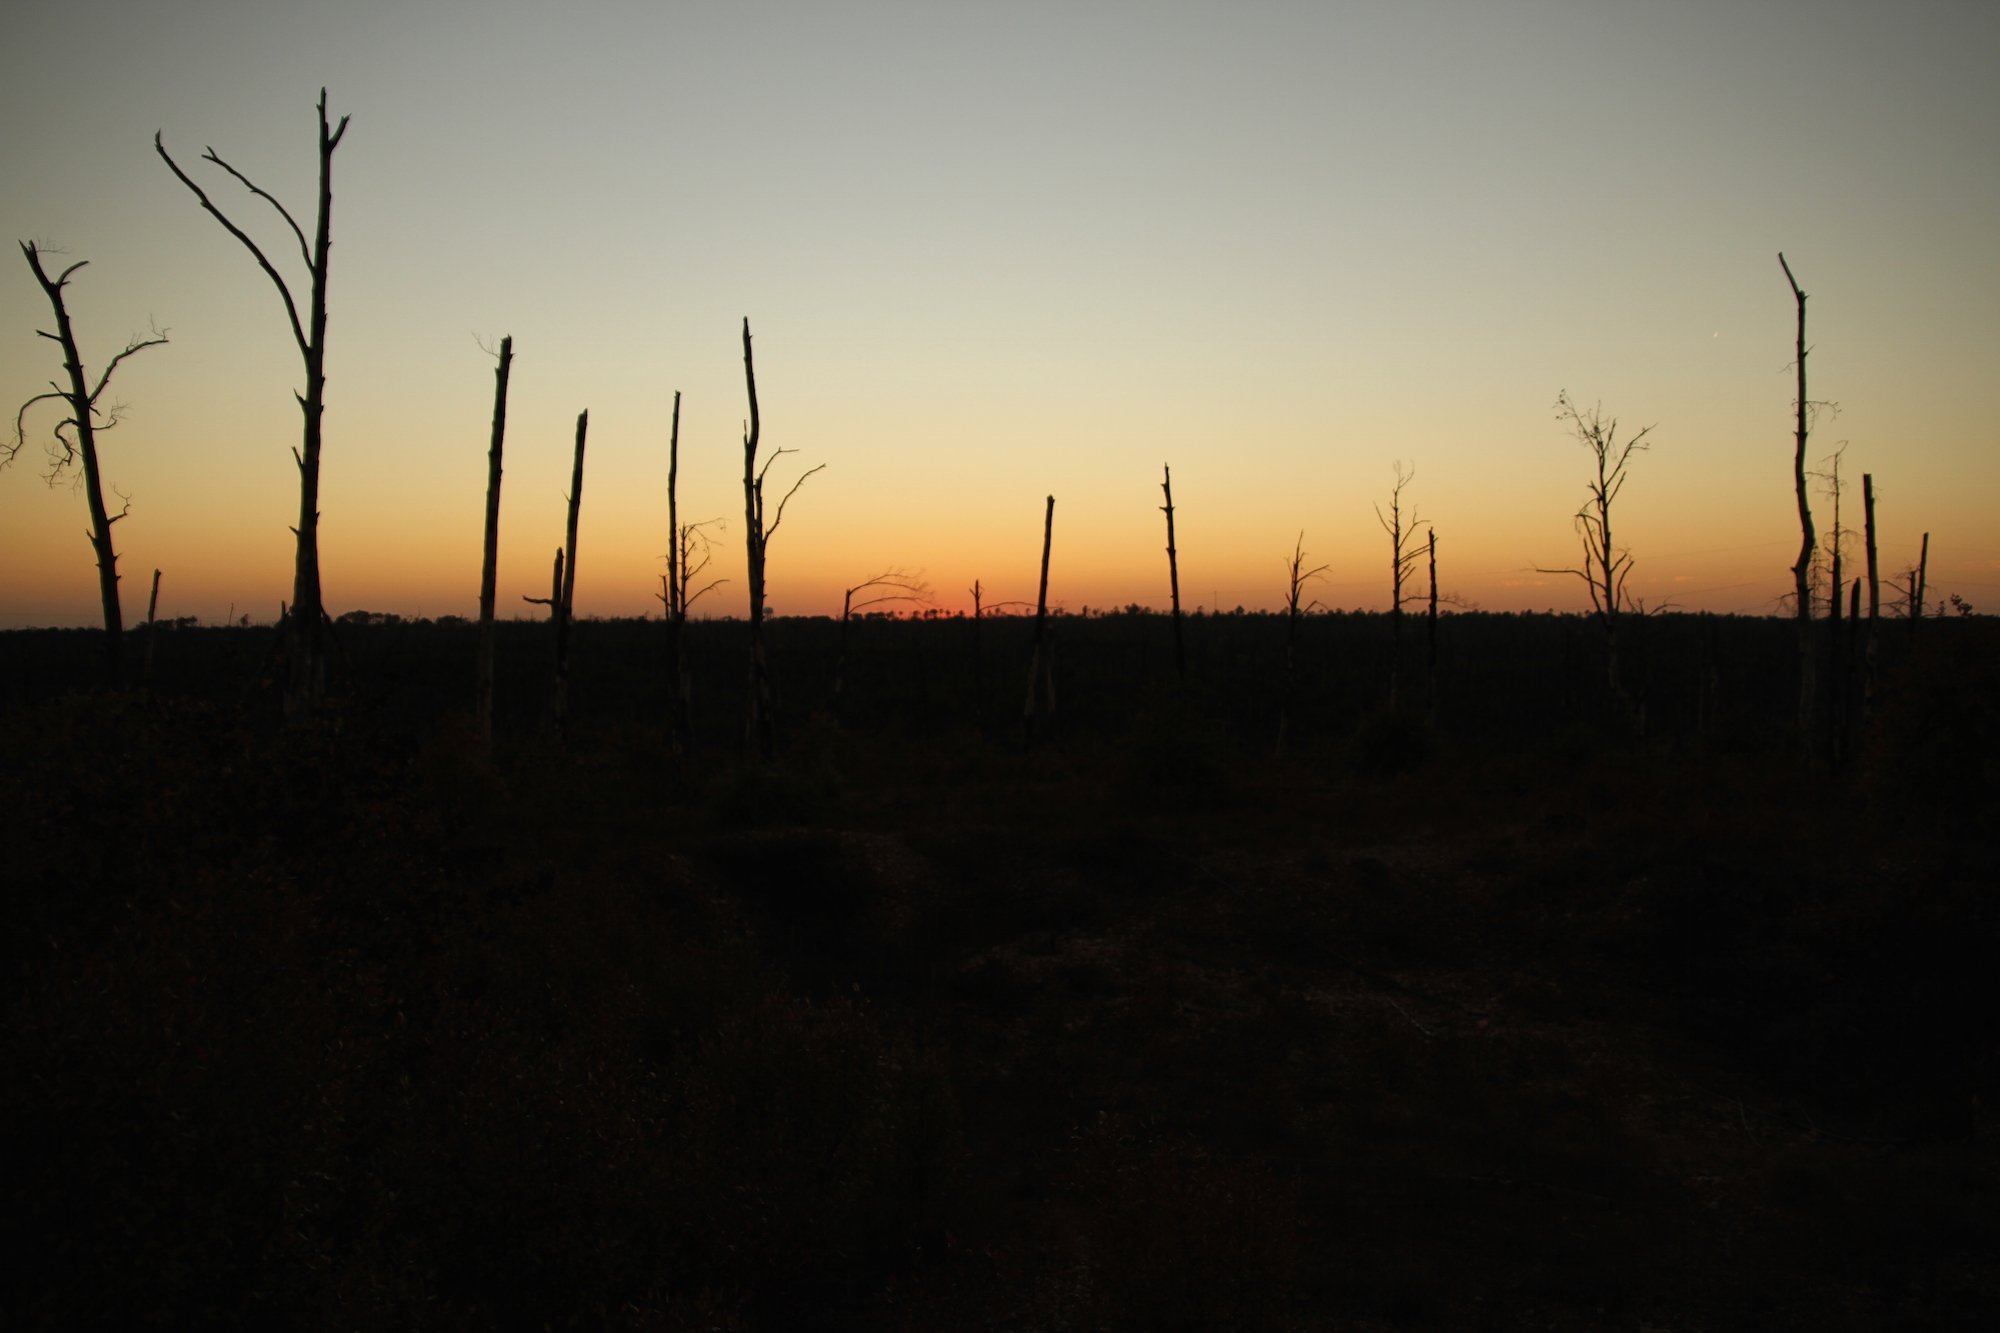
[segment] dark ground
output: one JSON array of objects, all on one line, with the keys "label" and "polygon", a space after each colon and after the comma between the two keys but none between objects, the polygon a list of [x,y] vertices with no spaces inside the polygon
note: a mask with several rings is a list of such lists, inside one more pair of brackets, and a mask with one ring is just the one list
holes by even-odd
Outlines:
[{"label": "dark ground", "polygon": [[[272,726],[253,639],[213,639],[199,688],[110,694],[23,687],[0,717],[0,793],[10,820],[4,965],[7,1327],[1267,1328],[1846,1329],[1984,1326],[2000,1303],[1999,857],[1992,834],[1993,643],[1976,623],[1898,663],[1880,715],[1835,776],[1807,781],[1762,695],[1742,688],[1676,714],[1656,684],[1657,729],[1641,743],[1576,702],[1582,649],[1550,625],[1460,626],[1448,662],[1498,673],[1427,718],[1382,716],[1317,677],[1292,756],[1270,759],[1271,696],[1247,694],[1271,635],[1252,618],[1204,641],[1205,698],[1145,685],[1099,707],[1088,672],[1160,671],[1159,647],[1072,625],[1064,731],[1028,756],[1003,726],[951,725],[941,625],[885,628],[845,727],[822,713],[795,722],[779,764],[745,765],[719,736],[676,772],[643,698],[606,687],[564,748],[533,730],[527,625],[514,725],[492,764],[478,759],[445,682],[470,662],[351,629],[348,697],[308,729]],[[1655,639],[1654,679],[1697,676],[1699,628]],[[56,648],[8,636],[0,680],[22,683]],[[1717,657],[1749,681],[1768,634],[1760,623]],[[1018,661],[1004,626],[988,645],[1010,700]]]}]

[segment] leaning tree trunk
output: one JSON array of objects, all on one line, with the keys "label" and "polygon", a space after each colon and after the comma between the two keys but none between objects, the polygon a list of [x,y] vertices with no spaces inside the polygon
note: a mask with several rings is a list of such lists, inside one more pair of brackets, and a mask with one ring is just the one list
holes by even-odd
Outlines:
[{"label": "leaning tree trunk", "polygon": [[161,569],[155,568],[153,575],[145,628],[145,640],[141,672],[141,682],[150,685],[153,673],[158,595],[161,578]]},{"label": "leaning tree trunk", "polygon": [[1805,464],[1808,433],[1809,403],[1807,396],[1806,295],[1798,286],[1781,252],[1780,261],[1795,298],[1797,312],[1796,357],[1795,493],[1801,531],[1801,546],[1794,568],[1794,595],[1799,667],[1798,720],[1808,763],[1817,763],[1817,755],[1816,657],[1813,646],[1810,574],[1817,539],[1810,507]]},{"label": "leaning tree trunk", "polygon": [[[55,392],[38,397],[59,399],[69,411],[68,424],[75,429],[75,449],[81,458],[84,487],[91,525],[88,537],[95,555],[104,628],[104,666],[107,683],[115,688],[122,680],[122,616],[111,527],[124,515],[110,515],[105,504],[95,430],[95,402],[121,359],[151,342],[135,342],[108,365],[95,391],[89,386],[63,294],[68,278],[87,261],[72,264],[52,280],[42,266],[40,248],[26,241],[20,246],[52,308],[58,332],[50,336],[61,348],[68,388],[55,386]],[[22,406],[23,414],[37,398]]]},{"label": "leaning tree trunk", "polygon": [[[1043,710],[1040,706],[1046,688],[1044,678],[1049,669],[1046,658],[1047,596],[1055,497],[1051,494],[1046,500],[1044,543],[1042,551],[1036,621],[1023,717],[1024,746],[1032,747],[1036,736],[1038,716]],[[1052,713],[1053,698],[1048,700]]]},{"label": "leaning tree trunk", "polygon": [[497,574],[497,544],[507,399],[512,356],[510,335],[501,340],[496,376],[496,385],[490,437],[488,482],[485,510],[475,705],[475,723],[480,744],[489,748],[492,742],[495,671],[495,605]]}]

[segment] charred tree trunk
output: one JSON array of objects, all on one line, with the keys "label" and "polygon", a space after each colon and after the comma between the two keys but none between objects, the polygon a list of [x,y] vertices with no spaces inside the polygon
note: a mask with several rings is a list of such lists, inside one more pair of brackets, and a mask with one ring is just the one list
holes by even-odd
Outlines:
[{"label": "charred tree trunk", "polygon": [[[88,261],[71,264],[51,280],[42,265],[40,248],[25,241],[20,247],[50,304],[56,324],[56,333],[37,332],[60,346],[68,388],[52,384],[53,392],[30,397],[17,414],[17,441],[23,416],[37,402],[51,399],[61,402],[69,415],[54,430],[60,449],[53,457],[51,481],[79,457],[91,526],[87,536],[96,558],[101,609],[105,632],[103,661],[107,684],[114,688],[122,683],[122,615],[111,527],[125,514],[111,515],[104,501],[97,438],[97,404],[118,364],[135,352],[165,341],[164,337],[133,341],[109,362],[94,388],[88,383],[63,293],[69,278]],[[74,430],[74,439],[63,434],[65,425]]]},{"label": "charred tree trunk", "polygon": [[1919,560],[1914,573],[1911,594],[1910,616],[1912,639],[1914,641],[1918,624],[1924,616],[1924,612],[1927,584],[1927,569],[1929,533],[1925,532],[1922,537]]},{"label": "charred tree trunk", "polygon": [[1866,636],[1863,652],[1863,720],[1872,715],[1875,704],[1877,685],[1877,645],[1880,593],[1874,495],[1872,475],[1864,473],[1863,479],[1866,573],[1868,588],[1868,616]]},{"label": "charred tree trunk", "polygon": [[485,510],[475,702],[475,723],[480,745],[490,747],[492,742],[495,674],[495,606],[497,575],[497,549],[507,398],[512,358],[511,335],[501,340],[496,373],[496,388],[490,435],[488,481]]},{"label": "charred tree trunk", "polygon": [[1181,604],[1178,581],[1177,552],[1175,540],[1174,507],[1172,499],[1170,467],[1163,466],[1163,490],[1165,498],[1163,509],[1166,519],[1167,543],[1166,551],[1169,565],[1172,625],[1174,637],[1176,678],[1185,682],[1186,671]]},{"label": "charred tree trunk", "polygon": [[1437,576],[1435,529],[1427,530],[1429,590],[1426,644],[1426,673],[1428,705],[1434,716],[1437,702],[1437,644],[1439,600]]},{"label": "charred tree trunk", "polygon": [[155,648],[157,602],[162,570],[155,568],[153,575],[147,614],[145,639],[141,672],[141,683],[149,685],[152,680]]},{"label": "charred tree trunk", "polygon": [[676,390],[670,434],[670,455],[667,493],[669,516],[668,574],[666,580],[668,727],[670,752],[677,758],[685,756],[690,738],[689,683],[685,658],[686,597],[688,577],[677,503],[678,435],[681,394]]},{"label": "charred tree trunk", "polygon": [[293,592],[289,618],[290,673],[286,697],[287,717],[298,720],[316,711],[325,693],[327,636],[317,545],[317,494],[320,475],[325,376],[326,293],[330,251],[331,161],[350,119],[343,116],[336,127],[328,124],[324,87],[318,103],[318,211],[313,242],[309,250],[303,231],[285,208],[210,150],[203,155],[280,212],[298,244],[311,278],[307,315],[302,321],[290,287],[255,242],[213,204],[203,190],[177,166],[155,133],[156,152],[209,213],[249,250],[280,293],[305,368],[305,393],[296,395],[304,417],[302,447],[294,453],[301,481]]},{"label": "charred tree trunk", "polygon": [[774,755],[775,739],[771,716],[772,700],[763,629],[765,592],[765,545],[761,483],[756,463],[761,427],[755,383],[751,333],[745,317],[742,336],[749,414],[744,441],[747,575],[749,604],[750,652],[746,725],[748,743],[758,757],[768,760]]},{"label": "charred tree trunk", "polygon": [[1800,677],[1799,686],[1798,719],[1808,764],[1817,762],[1816,654],[1813,649],[1810,576],[1817,538],[1809,500],[1805,465],[1810,404],[1807,395],[1806,295],[1799,287],[1781,252],[1779,260],[1795,298],[1797,312],[1796,355],[1795,493],[1801,532],[1801,547],[1794,565],[1794,595]]},{"label": "charred tree trunk", "polygon": [[1052,690],[1046,686],[1045,677],[1048,672],[1046,637],[1048,579],[1052,542],[1053,516],[1056,498],[1051,494],[1046,501],[1044,541],[1041,559],[1036,621],[1023,717],[1024,746],[1031,748],[1036,738],[1037,724],[1043,700],[1047,702],[1047,711],[1053,712]]},{"label": "charred tree trunk", "polygon": [[554,693],[554,720],[558,738],[566,736],[569,716],[569,652],[574,612],[574,593],[576,576],[578,532],[588,415],[587,411],[579,414],[576,426],[572,476],[568,502],[566,530],[566,560],[560,568],[560,613],[555,619],[556,642],[556,669]]}]

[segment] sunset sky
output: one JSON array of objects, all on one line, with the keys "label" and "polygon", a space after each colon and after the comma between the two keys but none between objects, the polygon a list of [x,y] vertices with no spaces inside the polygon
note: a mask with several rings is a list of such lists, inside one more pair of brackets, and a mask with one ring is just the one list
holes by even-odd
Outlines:
[{"label": "sunset sky", "polygon": [[[155,320],[173,339],[122,366],[110,394],[129,410],[102,442],[107,479],[132,505],[116,530],[128,622],[142,617],[152,569],[164,569],[161,614],[273,619],[290,590],[301,367],[272,284],[154,156],[152,134],[305,286],[278,216],[199,158],[208,145],[311,223],[317,92],[353,122],[336,156],[322,543],[328,609],[475,614],[493,373],[488,347],[515,338],[501,538],[501,614],[534,614],[562,528],[575,414],[591,412],[576,599],[580,615],[658,614],[671,397],[682,391],[682,515],[721,518],[711,615],[743,612],[741,319],[752,320],[764,430],[774,487],[817,465],[772,545],[770,600],[781,615],[837,611],[841,589],[891,565],[924,572],[943,605],[1033,597],[1045,494],[1058,497],[1051,598],[1070,609],[1168,601],[1159,473],[1172,464],[1185,604],[1273,607],[1294,540],[1330,569],[1317,597],[1340,608],[1386,605],[1388,546],[1374,519],[1399,459],[1417,470],[1406,497],[1438,531],[1441,585],[1487,610],[1585,607],[1581,584],[1534,568],[1572,564],[1587,456],[1554,418],[1558,391],[1654,432],[1615,514],[1647,603],[1751,613],[1775,610],[1799,542],[1791,485],[1794,308],[1779,250],[1809,294],[1810,396],[1839,404],[1812,438],[1815,465],[1843,441],[1856,527],[1861,473],[1875,474],[1885,569],[1900,571],[1931,532],[1931,590],[2000,609],[2000,428],[1990,399],[2000,355],[2000,5],[1981,3],[864,3],[615,4],[13,0],[0,105],[4,232],[91,262],[71,281],[70,307],[93,370]],[[99,616],[83,495],[43,483],[46,407],[0,482],[0,626],[92,624]],[[61,373],[48,306],[12,244],[0,256],[0,393],[17,405]]]}]

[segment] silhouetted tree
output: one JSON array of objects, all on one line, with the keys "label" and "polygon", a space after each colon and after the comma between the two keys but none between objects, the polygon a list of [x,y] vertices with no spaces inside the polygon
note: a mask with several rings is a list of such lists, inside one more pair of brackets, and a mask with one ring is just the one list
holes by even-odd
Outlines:
[{"label": "silhouetted tree", "polygon": [[1868,589],[1868,622],[1864,650],[1863,685],[1863,707],[1864,719],[1872,714],[1877,690],[1878,624],[1880,609],[1880,587],[1875,512],[1875,496],[1872,474],[1863,473],[1864,536]]},{"label": "silhouetted tree", "polygon": [[684,524],[678,518],[678,430],[681,394],[676,390],[671,430],[668,487],[669,532],[668,571],[663,578],[662,600],[668,629],[669,745],[676,758],[684,754],[691,737],[691,672],[686,658],[685,629],[690,607],[696,600],[728,580],[716,579],[696,589],[694,584],[712,561],[712,548],[705,529],[720,522],[719,518]]},{"label": "silhouetted tree", "polygon": [[550,606],[555,642],[555,671],[553,701],[553,718],[558,737],[565,735],[568,718],[568,657],[573,614],[578,532],[588,418],[585,410],[577,418],[571,484],[568,496],[565,548],[556,553],[550,598],[546,599],[524,597],[524,601]]},{"label": "silhouetted tree", "polygon": [[67,414],[52,427],[47,480],[52,484],[79,463],[91,524],[88,536],[96,558],[102,614],[105,628],[104,665],[108,683],[115,686],[121,682],[122,616],[111,527],[129,512],[129,503],[117,515],[109,514],[104,497],[96,435],[117,425],[117,408],[99,404],[117,367],[136,352],[167,342],[164,332],[156,330],[150,338],[134,338],[108,362],[94,386],[88,382],[63,294],[69,278],[89,261],[74,262],[51,280],[43,266],[41,249],[33,242],[20,242],[20,248],[52,308],[57,332],[37,331],[37,335],[57,343],[62,352],[67,386],[52,380],[50,391],[28,398],[17,411],[14,439],[0,454],[0,467],[12,461],[26,441],[26,416],[36,404],[46,401],[61,402]]},{"label": "silhouetted tree", "polygon": [[1167,543],[1166,551],[1169,565],[1171,605],[1177,678],[1184,680],[1186,673],[1181,606],[1178,581],[1177,552],[1175,540],[1174,508],[1172,496],[1170,468],[1163,464],[1165,504],[1162,508],[1166,519]]},{"label": "silhouetted tree", "polygon": [[1794,614],[1796,623],[1800,678],[1798,718],[1807,763],[1818,762],[1815,654],[1812,639],[1812,606],[1810,579],[1816,545],[1816,532],[1810,505],[1805,464],[1811,404],[1807,396],[1806,294],[1800,289],[1781,251],[1778,257],[1796,302],[1796,368],[1794,482],[1801,533],[1800,551],[1794,566]]},{"label": "silhouetted tree", "polygon": [[1288,740],[1289,724],[1294,701],[1298,626],[1302,615],[1318,603],[1301,604],[1305,589],[1324,574],[1328,565],[1307,568],[1302,531],[1286,564],[1287,580],[1286,610],[1287,626],[1280,714],[1277,737],[1276,750],[1281,757],[1285,752]]},{"label": "silhouetted tree", "polygon": [[302,319],[290,286],[254,240],[213,204],[205,192],[178,165],[163,146],[162,135],[156,131],[155,146],[159,156],[213,217],[248,249],[279,292],[305,369],[305,393],[296,395],[304,417],[302,448],[294,453],[301,480],[293,595],[287,620],[290,642],[290,677],[286,698],[286,714],[296,718],[314,711],[324,693],[326,638],[317,542],[317,499],[321,462],[321,435],[325,385],[326,292],[330,249],[331,159],[351,119],[344,115],[336,126],[329,127],[324,87],[318,103],[318,155],[319,177],[317,223],[310,247],[302,229],[283,205],[208,148],[202,155],[279,212],[297,242],[311,282],[307,315]]},{"label": "silhouetted tree", "polygon": [[772,462],[794,450],[778,449],[759,467],[757,463],[761,426],[755,382],[751,332],[747,317],[743,321],[742,340],[750,415],[744,433],[746,542],[751,649],[746,707],[747,740],[759,758],[770,759],[775,752],[774,693],[764,636],[765,584],[769,543],[778,529],[786,506],[808,477],[825,468],[823,464],[808,470],[796,480],[766,524],[765,479]]},{"label": "silhouetted tree", "polygon": [[161,574],[161,570],[156,568],[153,572],[145,629],[145,640],[141,672],[141,683],[150,684],[153,672],[156,617]]},{"label": "silhouetted tree", "polygon": [[1556,417],[1591,454],[1592,472],[1587,482],[1587,500],[1572,518],[1584,554],[1581,567],[1541,568],[1537,572],[1573,574],[1587,584],[1594,612],[1605,634],[1608,684],[1613,693],[1630,708],[1634,706],[1624,689],[1619,667],[1618,624],[1620,615],[1635,607],[1624,591],[1634,561],[1628,549],[1615,544],[1611,520],[1614,503],[1621,493],[1633,455],[1650,449],[1651,425],[1618,442],[1618,419],[1604,417],[1599,404],[1583,412],[1563,392],[1559,393]]},{"label": "silhouetted tree", "polygon": [[1392,641],[1389,704],[1392,711],[1398,704],[1402,650],[1402,609],[1407,597],[1403,589],[1421,552],[1416,543],[1417,533],[1422,523],[1413,504],[1406,517],[1401,502],[1402,492],[1415,477],[1415,470],[1399,461],[1394,464],[1395,479],[1388,514],[1384,514],[1380,506],[1375,506],[1379,524],[1392,540],[1391,580],[1392,596],[1390,610]]},{"label": "silhouetted tree", "polygon": [[1055,497],[1051,495],[1046,499],[1044,541],[1042,550],[1036,620],[1023,716],[1024,746],[1033,747],[1039,714],[1053,714],[1055,705],[1053,675],[1046,638],[1048,576],[1052,544],[1053,516]]},{"label": "silhouetted tree", "polygon": [[512,357],[511,336],[503,337],[499,348],[490,436],[488,482],[485,507],[475,708],[476,726],[481,745],[491,745],[494,686],[494,663],[496,632],[494,619],[497,576],[497,546],[507,399]]}]

